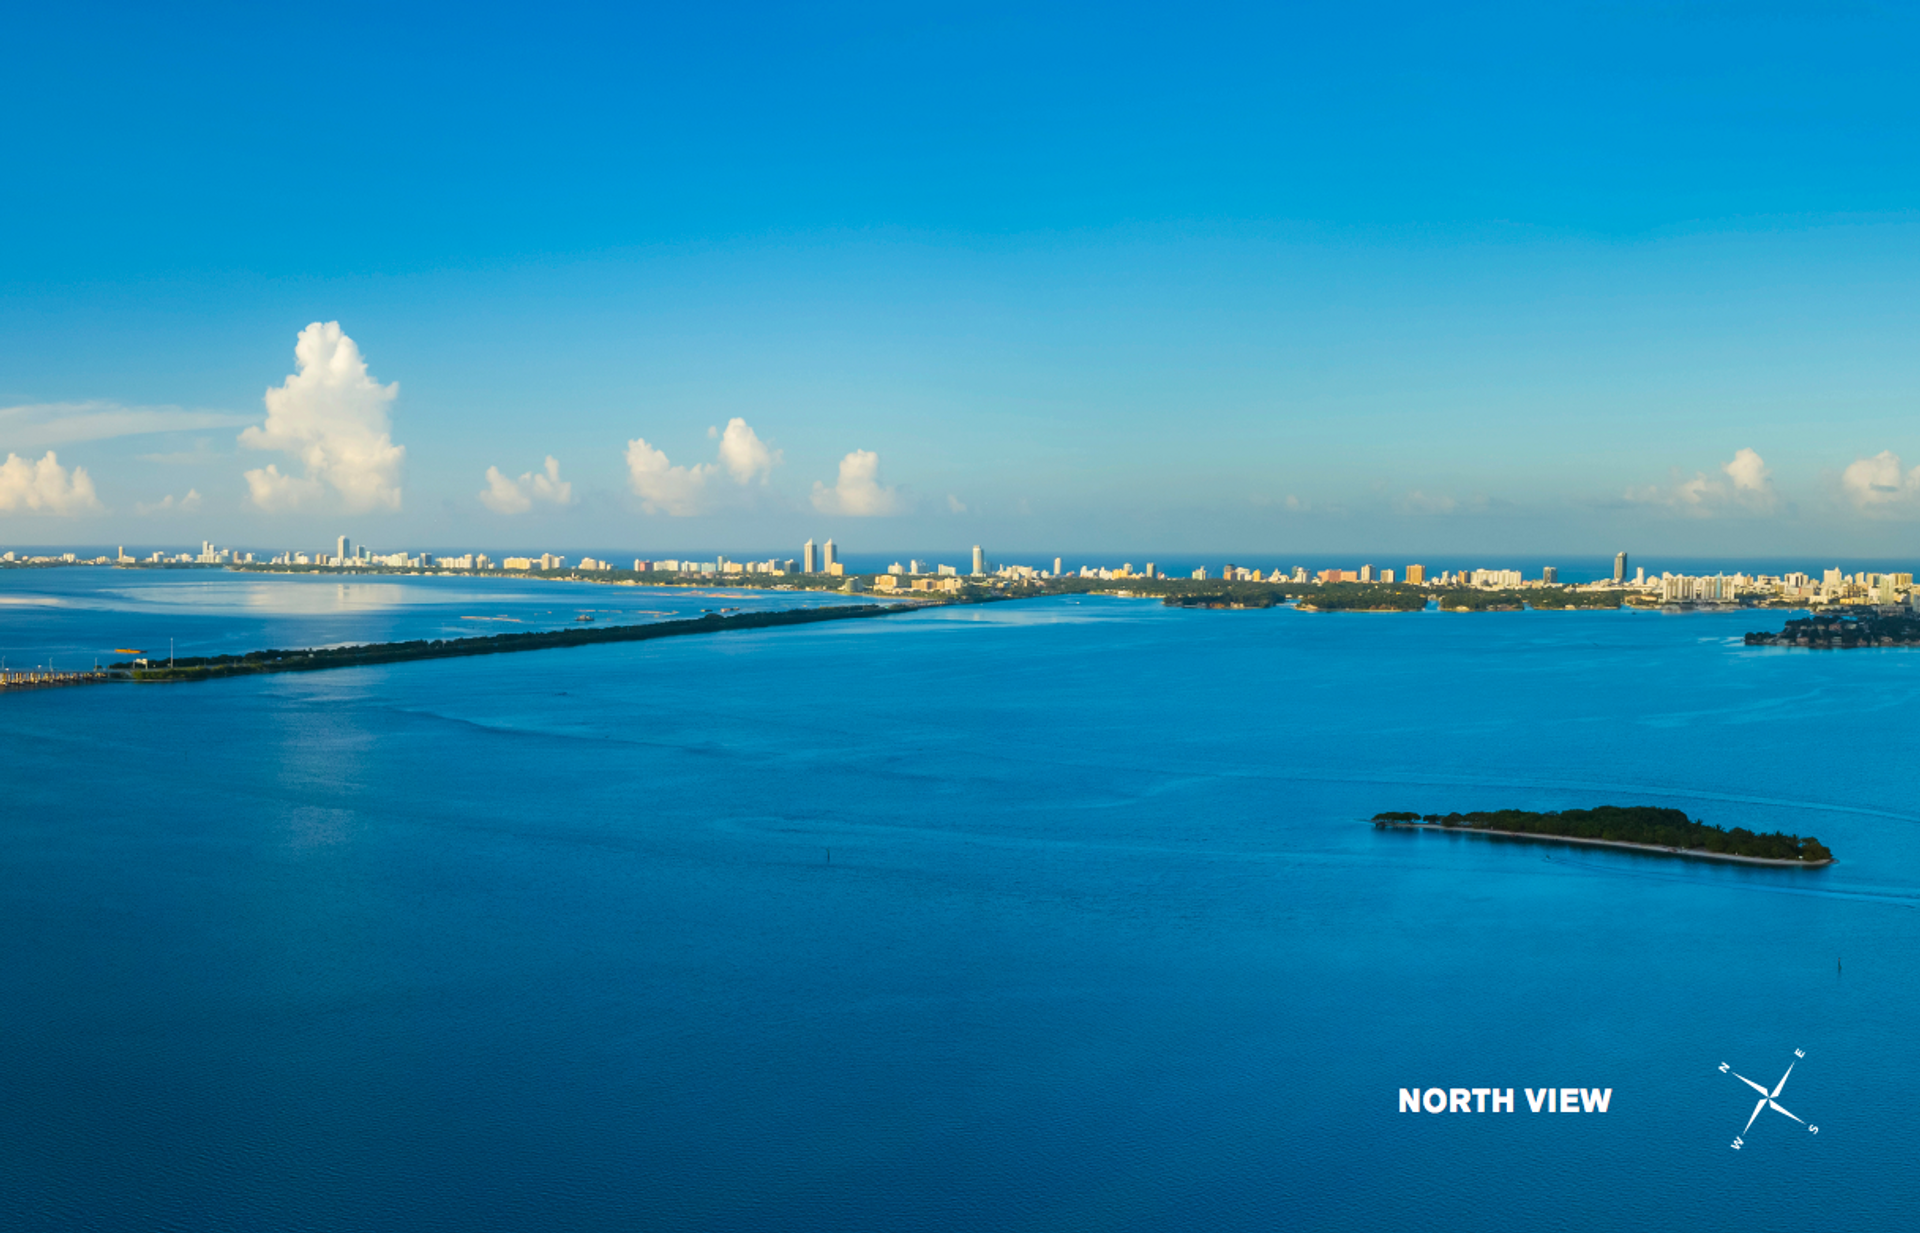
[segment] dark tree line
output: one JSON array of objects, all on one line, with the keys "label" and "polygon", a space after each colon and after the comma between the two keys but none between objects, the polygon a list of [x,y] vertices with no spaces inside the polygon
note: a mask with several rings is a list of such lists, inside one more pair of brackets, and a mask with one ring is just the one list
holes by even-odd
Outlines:
[{"label": "dark tree line", "polygon": [[1376,825],[1423,822],[1450,828],[1501,831],[1620,842],[1777,860],[1831,861],[1831,852],[1813,836],[1801,837],[1780,832],[1758,833],[1742,827],[1727,829],[1688,818],[1682,810],[1647,806],[1600,806],[1592,809],[1540,812],[1513,809],[1425,815],[1407,812],[1390,812],[1374,815]]},{"label": "dark tree line", "polygon": [[1780,633],[1748,632],[1743,640],[1749,645],[1801,646],[1825,649],[1846,649],[1877,646],[1907,646],[1920,644],[1920,618],[1903,615],[1822,615],[1789,620]]},{"label": "dark tree line", "polygon": [[179,658],[170,665],[154,664],[143,668],[127,662],[111,665],[115,670],[126,670],[133,680],[147,682],[189,681],[250,674],[312,670],[649,640],[682,635],[768,628],[883,616],[913,608],[875,605],[835,605],[815,608],[719,615],[642,624],[573,628],[440,640],[419,640],[316,649],[270,650],[205,657]]}]

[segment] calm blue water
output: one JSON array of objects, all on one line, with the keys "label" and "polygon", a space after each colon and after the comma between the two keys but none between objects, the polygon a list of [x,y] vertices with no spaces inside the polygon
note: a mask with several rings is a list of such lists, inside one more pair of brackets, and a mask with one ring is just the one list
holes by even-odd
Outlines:
[{"label": "calm blue water", "polygon": [[[12,1228],[377,1229],[1868,1229],[1903,1225],[1920,1193],[1909,1128],[1920,992],[1920,803],[1914,795],[1920,654],[1746,650],[1737,635],[1769,618],[1598,613],[1373,616],[1173,611],[1147,602],[1088,598],[939,611],[834,626],[170,687],[112,686],[0,696],[5,773],[0,1218]],[[1844,862],[1825,872],[1759,870],[1375,830],[1357,820],[1383,808],[1560,807],[1608,802],[1675,804],[1711,821],[1816,833]],[[284,603],[115,595],[126,573],[68,570],[69,605],[0,607],[8,644],[114,645],[159,612],[287,646],[304,629],[412,628],[405,603],[363,619]],[[1399,1087],[1612,1087],[1602,1115],[1474,1115],[1398,1114]],[[1770,1084],[1805,1049],[1780,1101],[1820,1134],[1768,1111],[1732,1152],[1753,1103],[1719,1063]],[[463,583],[451,615],[512,613],[514,590]],[[0,574],[9,598],[46,575]]]},{"label": "calm blue water", "polygon": [[698,616],[704,611],[774,609],[866,601],[871,597],[704,587],[635,587],[513,578],[285,575],[228,572],[222,569],[141,570],[71,567],[0,570],[0,654],[14,668],[44,665],[73,669],[127,658],[115,652],[127,647],[164,659],[171,647],[181,657],[277,647],[331,646],[351,643],[468,637],[574,626],[584,615],[597,624],[630,624]]}]

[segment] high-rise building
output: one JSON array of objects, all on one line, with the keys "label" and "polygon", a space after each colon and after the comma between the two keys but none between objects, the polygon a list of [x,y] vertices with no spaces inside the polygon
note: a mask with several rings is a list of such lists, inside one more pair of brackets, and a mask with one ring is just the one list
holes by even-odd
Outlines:
[{"label": "high-rise building", "polygon": [[839,563],[836,544],[830,537],[823,545],[822,565],[828,572],[832,572],[832,567]]},{"label": "high-rise building", "polygon": [[[1158,577],[1155,563],[1151,562],[1147,562],[1144,569],[1145,576],[1150,579],[1154,579]],[[1056,557],[1056,576],[1059,571],[1059,559]]]},{"label": "high-rise building", "polygon": [[350,543],[348,536],[343,535],[338,537],[337,546],[337,558],[336,563],[342,565],[346,564],[349,555]]},{"label": "high-rise building", "polygon": [[1426,572],[1424,566],[1420,564],[1412,564],[1407,567],[1406,574],[1406,582],[1411,585],[1424,585],[1426,581]]},{"label": "high-rise building", "polygon": [[1543,570],[1542,580],[1544,584],[1551,585],[1557,584],[1557,567],[1549,566],[1545,566]]},{"label": "high-rise building", "polygon": [[817,572],[816,547],[813,540],[808,539],[803,546],[803,555],[802,572],[810,574]]},{"label": "high-rise building", "polygon": [[1627,571],[1629,567],[1628,553],[1621,552],[1616,555],[1614,564],[1613,581],[1617,583],[1625,583],[1627,576]]},{"label": "high-rise building", "polygon": [[[1062,576],[1063,559],[1057,556],[1054,560],[1053,569],[1053,573],[1055,577]],[[1148,572],[1151,576],[1152,571],[1152,567],[1149,563]]]},{"label": "high-rise building", "polygon": [[972,552],[972,573],[977,576],[985,574],[985,560],[982,547],[974,544]]},{"label": "high-rise building", "polygon": [[1370,582],[1374,581],[1374,567],[1370,564],[1363,564],[1360,570],[1359,581],[1364,582]]},{"label": "high-rise building", "polygon": [[1394,570],[1391,567],[1380,570],[1379,581],[1385,584],[1392,584],[1395,580]]}]

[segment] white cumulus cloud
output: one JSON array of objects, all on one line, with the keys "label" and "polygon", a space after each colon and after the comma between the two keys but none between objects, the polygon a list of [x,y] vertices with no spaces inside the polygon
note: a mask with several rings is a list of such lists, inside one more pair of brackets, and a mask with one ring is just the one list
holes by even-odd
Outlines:
[{"label": "white cumulus cloud", "polygon": [[1911,508],[1920,494],[1920,466],[1906,471],[1900,457],[1891,451],[1884,451],[1872,457],[1857,459],[1842,471],[1841,485],[1844,495],[1861,512],[1875,515],[1899,513]]},{"label": "white cumulus cloud", "polygon": [[479,499],[489,508],[501,514],[515,514],[525,512],[539,502],[562,506],[574,504],[571,483],[560,479],[558,459],[550,455],[546,458],[543,472],[524,473],[518,480],[511,479],[494,467],[489,467],[486,473],[488,488],[479,494]]},{"label": "white cumulus cloud", "polygon": [[830,489],[816,480],[812,494],[812,503],[819,511],[854,516],[883,516],[900,512],[906,504],[895,488],[882,486],[878,479],[879,457],[874,451],[854,450],[840,461],[836,485]]},{"label": "white cumulus cloud", "polygon": [[0,513],[22,510],[63,515],[77,515],[101,510],[92,482],[85,469],[77,466],[69,470],[58,463],[55,452],[50,450],[36,462],[9,452],[4,464],[0,464]]},{"label": "white cumulus cloud", "polygon": [[968,506],[957,495],[949,493],[947,497],[947,502],[950,512],[954,514],[965,514],[968,510]]},{"label": "white cumulus cloud", "polygon": [[269,464],[266,468],[247,471],[244,476],[249,488],[250,499],[263,510],[274,511],[288,510],[311,502],[324,495],[325,487],[318,479],[281,473],[276,464]]},{"label": "white cumulus cloud", "polygon": [[1731,479],[1734,494],[1746,494],[1762,498],[1770,505],[1775,497],[1771,481],[1771,472],[1760,455],[1752,448],[1740,448],[1729,462],[1720,468]]},{"label": "white cumulus cloud", "polygon": [[146,503],[136,503],[135,510],[141,516],[151,516],[172,513],[186,513],[198,510],[203,500],[197,489],[190,489],[186,496],[176,499],[171,493],[158,502]]},{"label": "white cumulus cloud", "polygon": [[737,483],[745,485],[757,479],[764,484],[782,457],[780,451],[772,450],[761,440],[742,417],[731,418],[720,437],[719,462]]},{"label": "white cumulus cloud", "polygon": [[1754,449],[1742,447],[1713,477],[1701,471],[1689,477],[1676,470],[1669,484],[1630,488],[1624,495],[1627,501],[1638,504],[1664,505],[1689,516],[1707,517],[1726,512],[1766,513],[1778,508],[1780,501],[1764,459]]},{"label": "white cumulus cloud", "polygon": [[629,441],[626,458],[631,486],[646,513],[663,513],[677,517],[692,516],[706,509],[706,488],[708,479],[719,469],[714,463],[691,466],[673,466],[665,452],[652,446],[642,437]]},{"label": "white cumulus cloud", "polygon": [[252,501],[264,510],[282,510],[313,502],[332,488],[349,510],[398,509],[401,501],[400,474],[406,448],[392,443],[388,407],[398,395],[398,383],[382,386],[371,377],[355,342],[334,322],[314,322],[301,331],[296,344],[297,371],[265,395],[266,423],[246,429],[238,438],[243,447],[286,453],[297,460],[304,473],[281,472],[276,463],[245,473]]},{"label": "white cumulus cloud", "polygon": [[690,465],[672,465],[665,452],[639,437],[628,442],[626,457],[631,489],[640,499],[644,513],[683,517],[706,513],[729,498],[718,479],[723,473],[742,488],[758,480],[762,485],[782,458],[781,451],[770,449],[741,417],[730,419],[724,432],[711,428],[708,435],[719,439],[717,462]]}]

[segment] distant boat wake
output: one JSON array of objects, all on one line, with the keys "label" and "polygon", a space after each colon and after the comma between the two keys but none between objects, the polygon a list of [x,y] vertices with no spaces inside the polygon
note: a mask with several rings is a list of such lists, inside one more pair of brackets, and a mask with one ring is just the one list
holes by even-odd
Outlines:
[{"label": "distant boat wake", "polygon": [[[1710,883],[1715,889],[1728,889],[1761,893],[1795,895],[1827,899],[1851,900],[1907,908],[1920,908],[1920,888],[1905,892],[1837,889],[1767,883],[1757,879],[1738,881],[1717,881]],[[1592,861],[1556,854],[1542,856],[1546,862],[1561,866],[1576,867],[1585,871],[1612,876],[1686,883],[1697,886],[1704,884],[1702,878]]]}]

